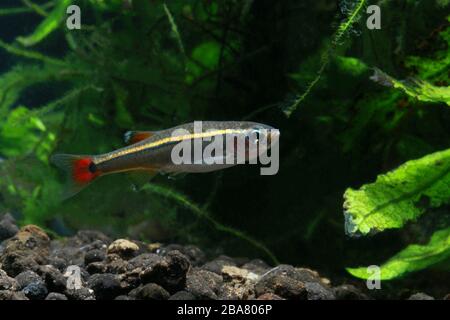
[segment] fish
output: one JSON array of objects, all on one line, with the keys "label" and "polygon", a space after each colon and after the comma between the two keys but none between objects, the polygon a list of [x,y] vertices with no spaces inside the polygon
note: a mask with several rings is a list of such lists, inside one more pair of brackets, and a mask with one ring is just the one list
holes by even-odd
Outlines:
[{"label": "fish", "polygon": [[[255,163],[257,156],[267,151],[279,140],[279,130],[264,124],[245,121],[195,121],[159,131],[129,131],[125,133],[124,139],[127,146],[104,154],[92,155],[56,154],[50,157],[51,163],[66,173],[67,179],[66,193],[65,198],[71,197],[102,176],[114,173],[136,171],[145,172],[151,175],[159,173],[175,174],[186,173],[205,173],[225,169],[243,163],[238,161],[238,140],[244,141],[245,159],[250,163]],[[190,151],[199,149],[202,156],[214,140],[216,143],[215,147],[223,146],[198,162],[196,158],[180,163],[175,163],[174,149],[184,146],[181,158],[186,160],[191,155],[183,154]],[[232,137],[232,148],[227,148],[228,142],[227,137]],[[216,151],[225,150],[221,153]]]}]

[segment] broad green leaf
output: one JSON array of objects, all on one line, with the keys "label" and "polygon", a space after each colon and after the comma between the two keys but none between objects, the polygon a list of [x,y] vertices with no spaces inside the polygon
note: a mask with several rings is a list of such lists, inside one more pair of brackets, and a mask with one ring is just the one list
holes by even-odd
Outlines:
[{"label": "broad green leaf", "polygon": [[52,11],[37,27],[32,34],[24,37],[18,37],[17,39],[22,45],[27,46],[32,46],[40,42],[44,39],[51,33],[56,30],[66,14],[67,7],[71,4],[72,0],[59,0],[58,3]]},{"label": "broad green leaf", "polygon": [[422,204],[428,202],[429,207],[437,207],[450,202],[450,149],[434,153],[417,160],[410,160],[392,172],[378,176],[375,183],[365,185],[358,190],[348,189],[344,195],[345,200],[344,209],[346,233],[350,235],[365,235],[371,232],[392,228],[400,228],[408,221],[418,218],[425,210]]},{"label": "broad green leaf", "polygon": [[[421,270],[438,263],[446,261],[450,256],[450,228],[449,228],[435,232],[428,243],[424,245],[411,244],[381,265],[381,276],[380,280],[388,280],[397,278],[407,273]],[[360,267],[356,268],[347,268],[347,271],[355,277],[363,279],[367,279],[371,276],[366,267]]]},{"label": "broad green leaf", "polygon": [[441,103],[445,103],[450,107],[450,87],[438,87],[431,84],[425,81],[417,79],[397,80],[378,69],[375,69],[375,74],[370,78],[374,81],[383,85],[393,87],[401,90],[410,96],[420,101],[427,102]]},{"label": "broad green leaf", "polygon": [[187,73],[186,80],[189,84],[199,77],[205,72],[213,70],[217,67],[219,60],[221,48],[219,43],[211,41],[203,43],[193,49],[191,56],[192,60],[187,63]]}]

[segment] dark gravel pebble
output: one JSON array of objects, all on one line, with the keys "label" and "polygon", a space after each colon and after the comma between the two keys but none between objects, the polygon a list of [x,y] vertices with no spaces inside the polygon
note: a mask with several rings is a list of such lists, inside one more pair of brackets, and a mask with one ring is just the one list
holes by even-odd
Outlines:
[{"label": "dark gravel pebble", "polygon": [[169,300],[195,300],[195,296],[191,293],[183,290],[184,291],[179,291],[174,294],[171,296],[170,296]]},{"label": "dark gravel pebble", "polygon": [[164,259],[159,255],[152,253],[144,253],[128,261],[128,262],[132,268],[141,268],[142,270],[149,267],[154,264],[159,263]]},{"label": "dark gravel pebble", "polygon": [[218,258],[209,262],[205,263],[201,268],[208,271],[213,272],[220,275],[222,274],[222,270],[224,266],[236,266],[236,264],[232,259],[225,256],[222,256]]},{"label": "dark gravel pebble", "polygon": [[10,290],[0,290],[0,301],[3,300],[29,300],[24,293],[20,291],[18,292]]},{"label": "dark gravel pebble", "polygon": [[114,300],[132,300],[134,299],[126,295],[119,295],[121,296],[117,296]]},{"label": "dark gravel pebble", "polygon": [[42,280],[40,276],[36,273],[28,270],[29,271],[25,271],[17,275],[15,278],[19,285],[19,289],[23,289],[24,288],[28,285],[34,282],[42,282]]},{"label": "dark gravel pebble", "polygon": [[100,262],[106,259],[106,254],[105,250],[99,249],[92,249],[85,254],[84,261],[85,265],[87,265],[94,262]]},{"label": "dark gravel pebble", "polygon": [[424,293],[416,293],[412,295],[407,299],[410,300],[435,300],[434,298]]},{"label": "dark gravel pebble", "polygon": [[48,290],[46,285],[40,276],[36,273],[32,271],[24,271],[15,277],[16,282],[17,281],[19,288],[29,299],[36,300],[40,300],[45,298],[48,294]]},{"label": "dark gravel pebble", "polygon": [[78,245],[80,247],[84,245],[89,245],[93,243],[93,242],[100,241],[96,243],[101,243],[107,245],[109,245],[112,241],[109,237],[102,233],[103,232],[92,230],[82,230],[78,232],[76,236],[72,238],[74,245]]},{"label": "dark gravel pebble", "polygon": [[279,296],[275,294],[271,293],[265,293],[261,295],[256,299],[259,300],[282,300],[284,299]]},{"label": "dark gravel pebble", "polygon": [[34,300],[41,300],[45,298],[47,296],[48,292],[47,288],[42,280],[40,281],[32,282],[23,288],[22,291],[29,299]]},{"label": "dark gravel pebble", "polygon": [[254,259],[256,260],[252,260],[242,265],[241,268],[245,269],[259,275],[261,275],[268,271],[270,268],[270,266],[266,263],[263,261],[259,259]]},{"label": "dark gravel pebble", "polygon": [[335,300],[336,298],[333,292],[333,291],[317,282],[305,282],[305,286],[307,293],[307,299],[310,300]]},{"label": "dark gravel pebble", "polygon": [[14,218],[9,214],[5,214],[4,216],[0,218],[0,242],[16,235],[19,230],[19,229],[16,224]]},{"label": "dark gravel pebble", "polygon": [[41,277],[44,281],[49,291],[59,292],[63,292],[66,288],[67,280],[59,270],[55,267],[51,265],[44,265],[38,267],[37,272]]},{"label": "dark gravel pebble", "polygon": [[121,287],[120,282],[117,276],[109,273],[103,274],[95,274],[90,277],[87,284],[89,288],[93,290],[97,299],[102,300],[109,300],[121,294]]},{"label": "dark gravel pebble", "polygon": [[73,300],[95,300],[94,290],[84,287],[82,287],[78,289],[67,289],[64,294],[70,299]]},{"label": "dark gravel pebble", "polygon": [[212,272],[206,270],[196,269],[192,269],[187,275],[186,286],[186,290],[193,295],[198,299],[202,299],[213,300],[218,299],[218,295],[219,291],[222,281],[222,277]]},{"label": "dark gravel pebble", "polygon": [[66,296],[63,294],[55,292],[50,292],[45,299],[46,300],[68,300],[67,296]]},{"label": "dark gravel pebble", "polygon": [[366,300],[370,298],[359,290],[359,289],[352,285],[344,284],[346,285],[341,285],[336,287],[332,289],[335,296],[337,300]]},{"label": "dark gravel pebble", "polygon": [[178,251],[188,258],[189,261],[192,266],[199,266],[205,263],[206,261],[206,256],[198,247],[191,245],[183,246],[175,244],[171,244],[171,245],[166,246],[159,249],[159,254],[163,255],[163,256],[167,254],[172,251]]},{"label": "dark gravel pebble", "polygon": [[140,277],[143,283],[148,283],[150,282],[158,284],[162,286],[171,292],[179,291],[185,287],[186,279],[186,274],[190,266],[189,260],[182,254],[176,250],[175,251],[171,251],[162,259],[157,260],[147,265],[140,275]]},{"label": "dark gravel pebble", "polygon": [[9,277],[6,272],[0,269],[0,290],[10,290],[14,291],[19,289],[19,285],[16,279]]},{"label": "dark gravel pebble", "polygon": [[263,275],[256,284],[255,287],[256,294],[259,296],[265,293],[272,293],[287,299],[307,299],[308,293],[304,282],[298,280],[296,270],[292,266],[280,265],[280,266],[272,269]]},{"label": "dark gravel pebble", "polygon": [[154,283],[151,283],[144,285],[134,289],[129,293],[130,297],[140,300],[167,300],[170,296],[170,295],[165,289],[158,285]]}]

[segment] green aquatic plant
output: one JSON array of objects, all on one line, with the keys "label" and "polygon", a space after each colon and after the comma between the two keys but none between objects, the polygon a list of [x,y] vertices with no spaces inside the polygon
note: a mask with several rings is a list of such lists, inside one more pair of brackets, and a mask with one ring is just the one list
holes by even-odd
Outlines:
[{"label": "green aquatic plant", "polygon": [[[37,158],[46,163],[49,153],[54,149],[55,134],[49,131],[44,124],[38,117],[30,115],[31,111],[23,106],[19,106],[12,111],[4,123],[1,127],[0,136],[0,153],[8,157],[26,156],[30,150],[35,153]],[[20,122],[20,126],[16,125]]]},{"label": "green aquatic plant", "polygon": [[348,189],[344,195],[345,201],[344,206],[345,210],[346,232],[350,235],[360,234],[365,235],[375,231],[381,231],[391,228],[401,228],[407,221],[417,219],[429,207],[438,207],[450,203],[450,149],[444,151],[431,154],[417,160],[408,161],[397,169],[386,174],[378,176],[376,182],[364,186],[357,190]]},{"label": "green aquatic plant", "polygon": [[[431,154],[417,160],[409,161],[397,169],[384,175],[380,175],[375,183],[363,186],[358,190],[348,189],[344,196],[345,200],[344,207],[346,233],[352,236],[357,235],[364,235],[392,228],[401,228],[410,220],[415,221],[429,209],[439,207],[450,204],[450,149],[444,151]],[[420,270],[447,260],[450,256],[450,229],[435,232],[428,243],[423,245],[410,245],[381,265],[381,280],[388,280],[398,278],[408,273]],[[366,279],[372,276],[366,267],[347,268],[348,272],[357,277]]]},{"label": "green aquatic plant", "polygon": [[[402,250],[380,266],[380,280],[391,280],[402,276],[408,273],[421,270],[426,268],[446,261],[450,256],[450,228],[447,229],[436,231],[432,236],[430,240],[427,244],[423,245],[412,244]],[[369,279],[372,275],[365,266],[360,268],[347,268],[347,271],[355,277],[363,279]]]},{"label": "green aquatic plant", "polygon": [[[363,186],[357,190],[350,188],[344,194],[344,209],[346,233],[352,236],[359,235],[367,235],[393,228],[402,228],[409,221],[415,221],[432,208],[442,207],[450,204],[450,148],[442,151],[429,154],[419,159],[408,161],[395,170],[378,176],[375,182]],[[416,63],[419,78],[400,81],[377,69],[371,79],[382,85],[400,91],[414,102],[433,103],[450,106],[450,87],[445,85],[436,86],[425,80],[440,82],[449,78],[442,75],[448,71],[448,65],[449,47],[435,54],[438,58],[432,60],[415,57],[408,59],[410,68]],[[434,232],[427,244],[421,245],[410,245],[381,265],[381,280],[390,280],[403,276],[408,273],[420,270],[447,261],[450,255],[449,228]],[[372,276],[366,267],[347,268],[348,272],[356,277],[366,279]],[[448,35],[450,28],[448,27],[442,31],[441,38],[448,44]]]},{"label": "green aquatic plant", "polygon": [[[31,46],[35,45],[40,42],[44,39],[51,33],[58,28],[59,24],[62,22],[66,15],[66,11],[67,7],[71,4],[72,0],[59,0],[49,15],[48,14],[45,18],[34,31],[31,35],[18,37],[17,40],[20,43],[25,46]],[[38,10],[41,8],[37,5]]]},{"label": "green aquatic plant", "polygon": [[0,16],[4,16],[20,14],[27,13],[39,12],[42,15],[46,15],[46,11],[45,10],[50,8],[54,6],[54,2],[52,1],[46,3],[38,6],[34,4],[29,1],[24,1],[26,2],[26,6],[9,8],[1,8],[0,11]]},{"label": "green aquatic plant", "polygon": [[352,8],[348,10],[347,17],[339,26],[332,38],[332,40],[323,54],[322,53],[321,64],[317,72],[315,77],[311,80],[302,94],[298,94],[294,99],[294,101],[287,106],[283,108],[283,111],[287,117],[290,117],[291,115],[311,92],[321,79],[337,47],[341,45],[347,35],[352,29],[355,23],[357,23],[361,16],[361,13],[367,4],[367,0],[358,0],[351,3]]},{"label": "green aquatic plant", "polygon": [[420,101],[425,102],[445,103],[450,107],[450,87],[441,87],[435,86],[425,81],[417,79],[410,79],[406,81],[402,81],[395,79],[384,73],[381,70],[375,69],[375,73],[372,77],[373,80],[385,86],[391,86],[394,88],[399,89],[406,93],[409,96]]},{"label": "green aquatic plant", "polygon": [[[408,68],[415,68],[420,75],[422,79],[427,80],[441,81],[445,82],[448,78],[448,71],[450,67],[450,55],[448,54],[448,50],[443,49],[433,53],[432,57],[411,56],[407,57],[405,63]],[[446,24],[450,23],[450,16],[448,16],[446,23],[444,23],[436,31],[439,37],[447,48],[450,46],[450,28],[446,27]],[[442,4],[443,7],[449,5],[448,1],[446,4]],[[439,30],[442,32],[437,32]]]}]

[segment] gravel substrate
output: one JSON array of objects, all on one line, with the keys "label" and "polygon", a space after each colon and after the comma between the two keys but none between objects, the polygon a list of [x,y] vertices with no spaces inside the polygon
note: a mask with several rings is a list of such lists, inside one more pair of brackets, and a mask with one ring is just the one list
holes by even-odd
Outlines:
[{"label": "gravel substrate", "polygon": [[[344,285],[332,286],[329,280],[320,276],[317,272],[306,268],[299,268],[289,265],[280,265],[273,268],[261,260],[235,259],[225,256],[220,256],[212,260],[207,260],[205,254],[195,246],[167,245],[120,239],[114,240],[98,231],[80,231],[73,237],[53,240],[39,227],[32,225],[23,226],[20,231],[11,215],[7,214],[0,218],[0,300],[65,300],[69,299],[80,300],[108,299],[125,300],[168,300],[223,299],[253,299],[268,300],[291,299],[312,300],[329,299],[369,299],[368,295],[352,285]],[[410,299],[434,299],[420,292]]]}]

